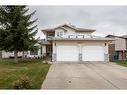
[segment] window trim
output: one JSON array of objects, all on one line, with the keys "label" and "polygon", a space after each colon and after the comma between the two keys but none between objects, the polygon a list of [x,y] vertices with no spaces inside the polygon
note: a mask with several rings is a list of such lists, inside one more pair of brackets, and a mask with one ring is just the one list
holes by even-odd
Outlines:
[{"label": "window trim", "polygon": [[56,32],[56,36],[58,37],[62,37],[64,35],[64,31],[58,31],[60,32]]}]

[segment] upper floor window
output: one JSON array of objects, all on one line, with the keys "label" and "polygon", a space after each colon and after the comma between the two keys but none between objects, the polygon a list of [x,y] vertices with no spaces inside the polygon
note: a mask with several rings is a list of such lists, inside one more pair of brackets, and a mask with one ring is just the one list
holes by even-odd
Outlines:
[{"label": "upper floor window", "polygon": [[55,34],[53,33],[48,33],[48,37],[54,37]]},{"label": "upper floor window", "polygon": [[57,33],[57,37],[62,37],[64,34],[64,32],[62,31],[58,32]]}]

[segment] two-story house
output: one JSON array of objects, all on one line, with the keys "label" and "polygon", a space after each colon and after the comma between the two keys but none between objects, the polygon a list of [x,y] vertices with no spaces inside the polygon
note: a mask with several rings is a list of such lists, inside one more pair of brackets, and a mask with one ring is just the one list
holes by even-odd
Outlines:
[{"label": "two-story house", "polygon": [[62,61],[75,61],[73,62],[80,61],[109,61],[108,46],[109,43],[112,42],[113,39],[108,38],[98,37],[92,36],[92,33],[96,31],[92,29],[79,28],[75,26],[68,24],[64,24],[53,28],[44,29],[41,31],[45,34],[46,38],[46,42],[47,40],[50,44],[45,45],[46,51],[46,56],[50,56],[52,60],[53,61],[57,62]]},{"label": "two-story house", "polygon": [[119,36],[111,35],[107,35],[106,38],[112,38],[116,40],[112,41],[113,42],[109,44],[109,57],[110,61],[113,61],[117,59],[118,60],[125,60],[126,59],[127,45],[127,36]]}]

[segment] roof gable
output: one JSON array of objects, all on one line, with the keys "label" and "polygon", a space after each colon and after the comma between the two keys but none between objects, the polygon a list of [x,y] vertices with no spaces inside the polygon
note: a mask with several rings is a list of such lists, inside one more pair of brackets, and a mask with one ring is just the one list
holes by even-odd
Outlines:
[{"label": "roof gable", "polygon": [[74,32],[94,32],[96,30],[91,29],[79,28],[73,25],[67,24],[62,24],[64,25],[60,25],[54,28],[47,29],[41,30],[44,32],[54,32],[56,30],[54,29],[60,28],[66,30],[67,30],[65,27],[65,26],[70,28],[74,30],[76,31]]},{"label": "roof gable", "polygon": [[61,27],[66,27],[70,28],[74,30],[76,30],[75,26],[74,26],[67,24],[63,24],[65,25],[61,25]]},{"label": "roof gable", "polygon": [[125,39],[127,38],[127,36],[123,35],[125,36],[119,36],[111,35],[107,35],[106,38],[110,37],[114,38],[118,38]]},{"label": "roof gable", "polygon": [[127,35],[122,35],[124,36],[119,36],[126,39],[127,39]]},{"label": "roof gable", "polygon": [[54,28],[54,30],[57,29],[61,29],[67,31],[67,29],[63,27],[58,27]]}]

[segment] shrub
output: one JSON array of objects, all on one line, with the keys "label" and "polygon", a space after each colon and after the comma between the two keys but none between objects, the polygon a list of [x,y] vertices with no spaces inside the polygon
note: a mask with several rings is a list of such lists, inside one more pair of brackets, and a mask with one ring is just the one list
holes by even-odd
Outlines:
[{"label": "shrub", "polygon": [[47,61],[43,61],[44,64],[48,64],[48,62]]},{"label": "shrub", "polygon": [[28,77],[25,77],[21,78],[21,79],[14,82],[13,84],[13,88],[16,89],[30,89],[32,87],[31,84],[30,79]]},{"label": "shrub", "polygon": [[15,81],[13,84],[13,88],[16,89],[22,89],[23,88],[22,85],[21,81],[19,80]]}]

